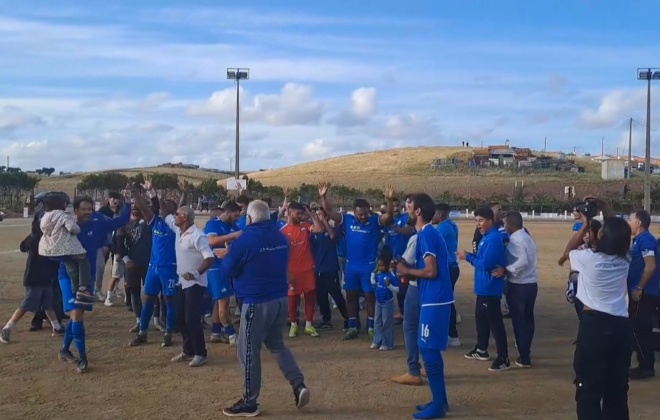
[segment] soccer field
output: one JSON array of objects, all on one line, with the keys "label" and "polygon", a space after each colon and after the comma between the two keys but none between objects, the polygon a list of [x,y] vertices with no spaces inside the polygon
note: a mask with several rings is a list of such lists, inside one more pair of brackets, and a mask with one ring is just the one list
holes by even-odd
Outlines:
[{"label": "soccer field", "polygon": [[[130,349],[127,344],[133,336],[127,331],[134,325],[134,315],[118,302],[116,307],[107,308],[100,302],[85,319],[90,370],[84,375],[76,374],[73,366],[56,360],[61,338],[51,338],[50,329],[28,333],[31,315],[26,316],[12,333],[12,344],[0,346],[0,403],[3,419],[128,419],[154,417],[173,419],[207,419],[223,417],[220,411],[241,397],[241,378],[234,350],[224,344],[208,344],[209,364],[193,369],[184,364],[172,364],[169,359],[179,352],[180,337],[176,337],[174,346],[165,350],[160,347],[160,333],[151,331],[148,345]],[[464,359],[463,354],[473,347],[476,339],[471,266],[461,262],[461,274],[456,291],[457,308],[463,319],[458,329],[463,346],[449,349],[444,355],[450,406],[449,418],[474,419],[575,419],[572,359],[577,323],[575,311],[564,299],[567,269],[558,267],[556,262],[571,233],[571,223],[528,222],[526,226],[536,241],[539,251],[540,286],[536,309],[536,335],[532,350],[533,369],[514,368],[502,373],[488,372],[488,363]],[[262,417],[273,419],[410,419],[415,405],[431,400],[428,388],[396,385],[389,378],[407,371],[401,329],[396,332],[396,349],[390,352],[370,351],[366,335],[349,342],[340,342],[341,326],[340,315],[335,313],[333,332],[322,331],[320,339],[301,336],[287,340],[298,360],[312,394],[311,404],[300,411],[294,407],[291,390],[265,348],[262,352],[264,367],[261,399]],[[4,325],[21,301],[25,255],[16,251],[19,243],[29,231],[29,222],[22,220],[6,220],[0,224],[0,322]],[[631,419],[657,419],[658,381],[631,382],[630,397]],[[474,223],[460,220],[460,248],[470,249]],[[510,320],[506,320],[511,358],[517,357]],[[110,276],[109,264],[106,268],[106,284]]]}]

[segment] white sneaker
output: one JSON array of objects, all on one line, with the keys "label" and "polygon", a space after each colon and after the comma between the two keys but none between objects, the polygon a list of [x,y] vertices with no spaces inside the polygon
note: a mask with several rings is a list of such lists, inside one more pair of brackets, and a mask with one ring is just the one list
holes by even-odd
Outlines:
[{"label": "white sneaker", "polygon": [[456,315],[456,324],[460,324],[462,322],[462,318],[460,314],[458,312]]},{"label": "white sneaker", "polygon": [[110,296],[108,296],[105,300],[104,305],[107,307],[112,307],[113,305],[113,303]]},{"label": "white sneaker", "polygon": [[118,287],[116,287],[113,293],[114,293],[114,296],[118,298],[122,298],[123,296],[121,289]]},{"label": "white sneaker", "polygon": [[232,346],[236,346],[237,342],[237,335],[235,334],[233,334],[228,337],[229,345]]},{"label": "white sneaker", "polygon": [[207,359],[208,360],[206,356],[203,356],[195,355],[188,365],[191,367],[198,367],[203,365],[207,363]]},{"label": "white sneaker", "polygon": [[106,296],[100,291],[97,291],[96,294],[96,296],[100,302],[104,302],[106,300]]},{"label": "white sneaker", "polygon": [[453,337],[449,337],[448,342],[448,346],[451,347],[458,347],[462,344],[459,338],[457,337],[451,338]]}]

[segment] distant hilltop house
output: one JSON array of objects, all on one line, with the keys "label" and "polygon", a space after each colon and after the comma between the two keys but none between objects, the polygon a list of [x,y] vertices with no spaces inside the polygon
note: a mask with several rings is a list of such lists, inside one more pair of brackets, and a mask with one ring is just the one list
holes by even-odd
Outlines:
[{"label": "distant hilltop house", "polygon": [[546,170],[584,172],[584,168],[576,166],[574,160],[569,160],[564,153],[554,153],[553,156],[534,156],[530,148],[524,148],[512,147],[508,145],[496,145],[487,147],[471,149],[471,152],[460,152],[453,156],[443,159],[434,159],[431,165],[432,169],[436,170],[450,167],[467,166],[471,168],[481,168],[504,167],[514,169]]},{"label": "distant hilltop house", "polygon": [[181,163],[164,163],[160,165],[158,165],[158,167],[169,168],[190,169],[194,170],[198,170],[199,169],[199,165],[190,164],[186,164],[179,162]]}]

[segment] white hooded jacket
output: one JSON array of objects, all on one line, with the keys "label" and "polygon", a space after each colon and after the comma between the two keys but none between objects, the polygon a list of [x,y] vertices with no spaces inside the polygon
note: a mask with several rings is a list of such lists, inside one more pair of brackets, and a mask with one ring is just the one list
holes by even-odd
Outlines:
[{"label": "white hooded jacket", "polygon": [[86,252],[76,235],[80,232],[80,228],[76,223],[72,215],[62,210],[54,210],[45,213],[41,220],[40,225],[43,235],[39,243],[39,254],[48,257],[58,257],[85,254]]}]

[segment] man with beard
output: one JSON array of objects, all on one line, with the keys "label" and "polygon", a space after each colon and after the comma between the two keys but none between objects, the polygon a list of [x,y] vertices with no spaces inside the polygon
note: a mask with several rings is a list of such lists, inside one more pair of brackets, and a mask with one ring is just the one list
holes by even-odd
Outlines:
[{"label": "man with beard", "polygon": [[[216,257],[213,265],[208,271],[208,290],[214,303],[212,332],[211,337],[211,343],[224,342],[226,337],[230,345],[236,345],[236,334],[229,308],[230,297],[234,294],[231,284],[231,279],[223,277],[220,270],[222,259]],[[236,202],[228,202],[221,208],[217,217],[209,220],[206,225],[204,231],[208,238],[209,245],[213,250],[226,248],[228,244],[238,238],[242,232],[237,224],[242,209]]]}]

